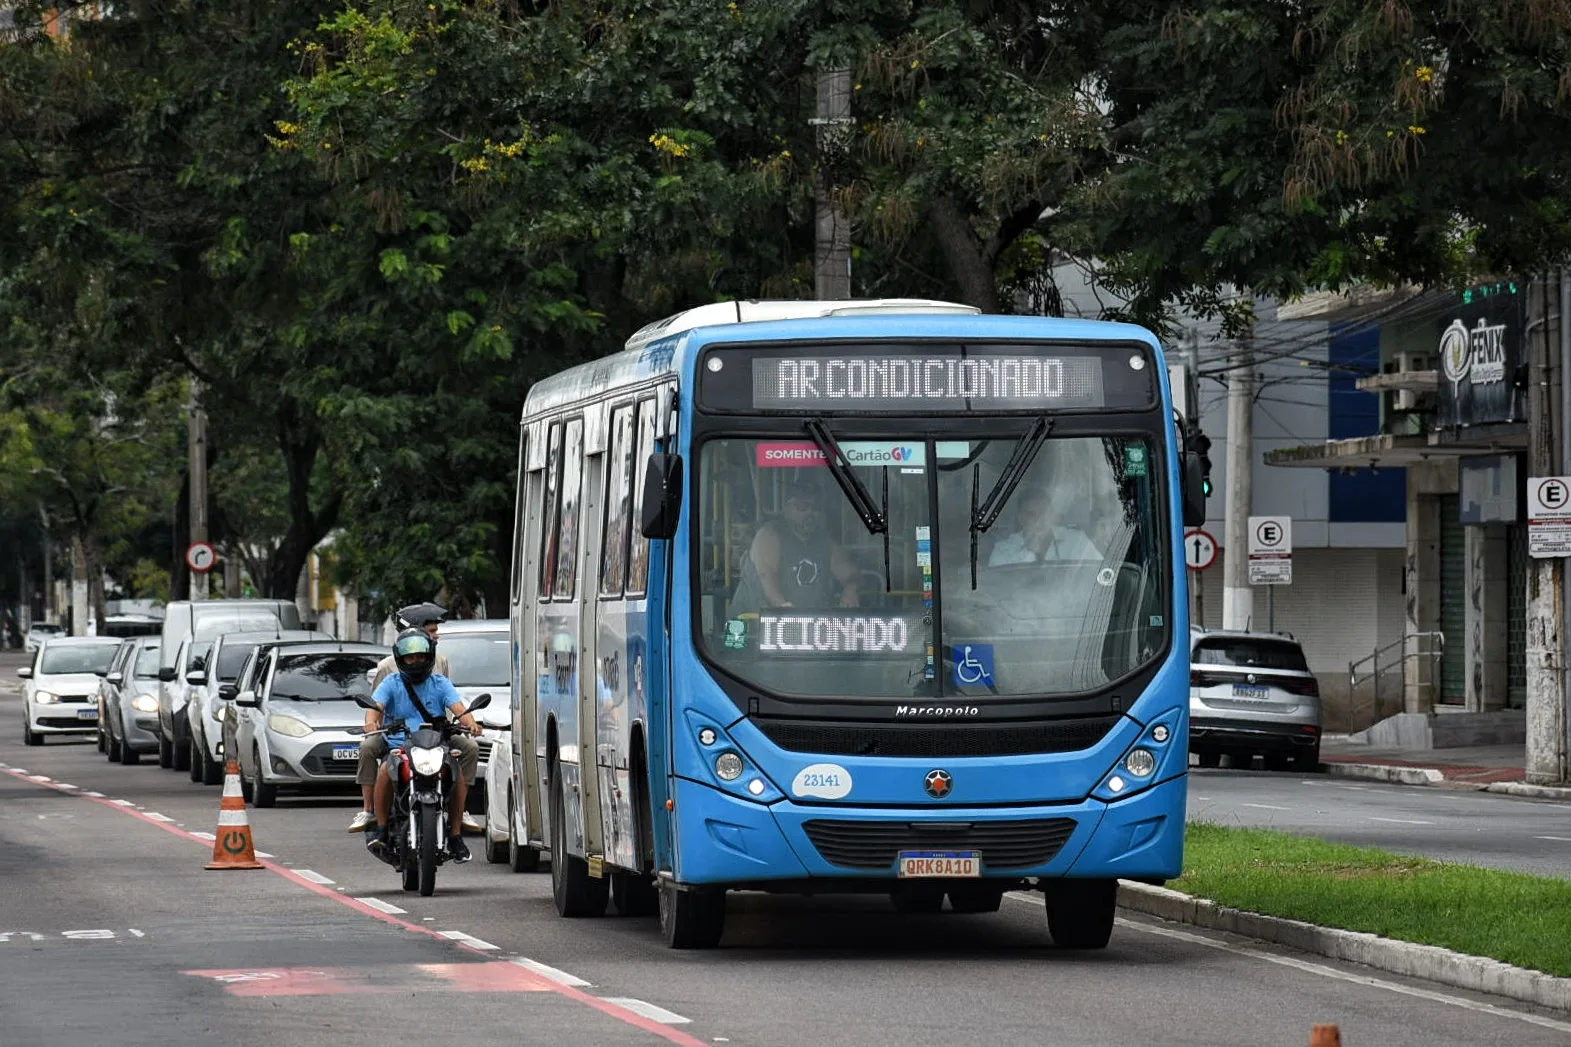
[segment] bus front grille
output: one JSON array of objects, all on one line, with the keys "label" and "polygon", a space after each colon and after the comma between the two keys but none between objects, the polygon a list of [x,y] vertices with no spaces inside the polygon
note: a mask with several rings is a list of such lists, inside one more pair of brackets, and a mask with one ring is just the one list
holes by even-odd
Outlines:
[{"label": "bus front grille", "polygon": [[1051,862],[1073,833],[1077,823],[1070,817],[1028,820],[932,823],[900,821],[809,820],[802,827],[825,861],[838,866],[865,870],[892,871],[900,851],[947,850],[979,850],[984,868],[996,870],[1031,867]]},{"label": "bus front grille", "polygon": [[1118,724],[1122,716],[1108,715],[1024,724],[973,725],[949,724],[938,726],[813,724],[756,719],[752,720],[770,740],[785,750],[827,755],[950,758],[959,757],[1021,755],[1079,751],[1093,747]]}]

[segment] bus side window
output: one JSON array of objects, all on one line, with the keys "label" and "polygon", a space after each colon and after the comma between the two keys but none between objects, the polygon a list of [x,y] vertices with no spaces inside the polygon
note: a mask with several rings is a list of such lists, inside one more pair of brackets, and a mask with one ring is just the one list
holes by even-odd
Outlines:
[{"label": "bus side window", "polygon": [[528,516],[526,500],[530,489],[528,470],[528,434],[526,429],[521,432],[520,447],[515,478],[514,538],[512,548],[512,560],[510,572],[510,601],[515,604],[521,602],[524,595],[525,573],[525,543],[526,523]]},{"label": "bus side window", "polygon": [[562,434],[560,422],[550,426],[547,452],[544,514],[542,518],[542,545],[539,580],[539,598],[549,600],[553,591],[557,558],[559,521],[558,516],[558,497],[561,473],[561,442]]},{"label": "bus side window", "polygon": [[611,426],[611,438],[606,474],[605,523],[603,538],[599,588],[600,595],[611,597],[622,596],[626,572],[631,500],[631,480],[633,455],[632,406],[623,406],[614,410]]},{"label": "bus side window", "polygon": [[[648,458],[654,447],[656,400],[644,399],[638,403],[637,434],[632,461],[632,507],[630,517],[633,521],[642,519],[644,476]],[[639,527],[632,527],[626,584],[626,592],[629,597],[645,595],[647,589],[649,539],[643,536]]]},{"label": "bus side window", "polygon": [[564,445],[558,528],[559,539],[553,591],[554,598],[571,599],[575,592],[577,558],[580,529],[580,500],[583,470],[583,419],[575,419],[567,423]]}]

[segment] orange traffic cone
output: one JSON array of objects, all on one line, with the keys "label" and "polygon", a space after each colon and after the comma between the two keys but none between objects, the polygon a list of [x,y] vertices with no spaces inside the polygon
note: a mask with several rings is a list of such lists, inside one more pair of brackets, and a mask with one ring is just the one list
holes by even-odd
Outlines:
[{"label": "orange traffic cone", "polygon": [[1334,1024],[1316,1024],[1312,1027],[1310,1047],[1341,1047],[1341,1040],[1338,1026]]},{"label": "orange traffic cone", "polygon": [[227,763],[225,780],[212,861],[205,868],[210,870],[227,869],[261,869],[266,867],[256,859],[240,781],[238,762],[232,759]]}]

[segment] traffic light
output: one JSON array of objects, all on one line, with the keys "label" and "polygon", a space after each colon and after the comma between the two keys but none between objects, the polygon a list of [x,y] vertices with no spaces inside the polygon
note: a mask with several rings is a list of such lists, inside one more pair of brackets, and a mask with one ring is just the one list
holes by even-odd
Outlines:
[{"label": "traffic light", "polygon": [[1193,428],[1190,444],[1193,451],[1199,455],[1202,469],[1202,490],[1204,495],[1209,498],[1213,491],[1213,487],[1210,475],[1211,471],[1211,462],[1209,456],[1211,440],[1196,424]]}]

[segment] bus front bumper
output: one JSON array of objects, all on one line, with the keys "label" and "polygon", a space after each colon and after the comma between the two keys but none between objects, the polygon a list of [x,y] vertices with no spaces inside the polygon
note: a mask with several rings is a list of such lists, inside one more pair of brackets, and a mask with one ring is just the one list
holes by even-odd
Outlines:
[{"label": "bus front bumper", "polygon": [[1005,808],[971,807],[870,808],[797,804],[785,799],[772,805],[753,804],[691,780],[675,779],[674,827],[677,843],[677,882],[767,889],[771,881],[817,880],[897,883],[900,852],[980,852],[982,878],[1009,880],[1067,877],[1167,880],[1180,875],[1188,777],[1183,774],[1111,803],[1089,798],[1079,803]]}]

